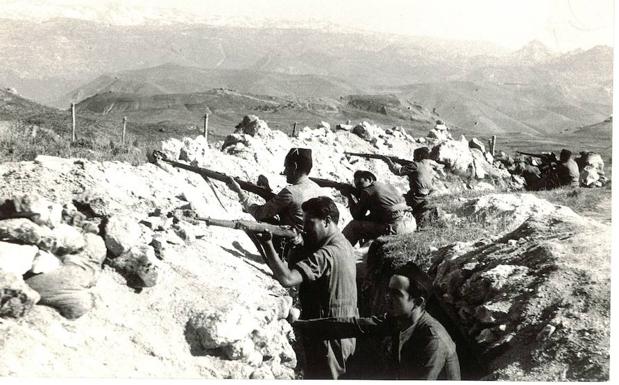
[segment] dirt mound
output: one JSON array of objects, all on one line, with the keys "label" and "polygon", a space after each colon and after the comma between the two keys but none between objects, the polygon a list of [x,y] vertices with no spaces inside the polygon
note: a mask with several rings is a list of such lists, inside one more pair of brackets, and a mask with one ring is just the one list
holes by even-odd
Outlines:
[{"label": "dirt mound", "polygon": [[[151,164],[135,167],[119,162],[93,162],[82,160],[41,157],[34,162],[8,163],[0,164],[0,174],[5,182],[0,187],[1,202],[16,201],[14,197],[40,195],[57,207],[63,207],[62,223],[54,228],[64,226],[81,235],[92,230],[107,248],[107,258],[90,286],[94,306],[75,320],[64,319],[54,307],[36,306],[28,308],[25,301],[16,304],[27,310],[12,313],[22,317],[5,317],[0,325],[0,376],[156,377],[259,378],[293,378],[296,358],[291,346],[293,335],[286,321],[292,302],[286,291],[271,278],[251,242],[241,231],[202,227],[184,219],[183,211],[192,208],[206,216],[248,218],[225,194],[218,195],[200,176],[175,171],[170,173]],[[55,248],[50,248],[63,264],[33,278],[57,275],[71,261]],[[53,222],[30,223],[42,234],[52,234],[55,230],[44,230]],[[9,229],[3,232],[3,239],[25,235]],[[39,238],[22,239],[37,244],[31,248],[44,247]],[[5,210],[2,218],[14,215]],[[27,265],[20,274],[31,268]]]}]

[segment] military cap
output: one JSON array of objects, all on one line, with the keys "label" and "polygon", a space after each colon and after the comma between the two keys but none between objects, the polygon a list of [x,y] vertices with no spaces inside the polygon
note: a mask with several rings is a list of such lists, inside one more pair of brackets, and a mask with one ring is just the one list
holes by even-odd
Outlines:
[{"label": "military cap", "polygon": [[309,173],[313,165],[312,162],[312,153],[311,149],[307,148],[291,148],[285,159],[285,164],[295,164],[297,169],[303,170]]}]

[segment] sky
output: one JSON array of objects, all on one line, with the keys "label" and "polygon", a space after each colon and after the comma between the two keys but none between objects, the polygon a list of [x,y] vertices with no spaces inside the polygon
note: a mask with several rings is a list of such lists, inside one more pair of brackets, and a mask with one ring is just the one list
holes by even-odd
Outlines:
[{"label": "sky", "polygon": [[116,24],[127,24],[131,25],[156,22],[212,23],[234,25],[262,25],[266,20],[271,24],[279,22],[286,26],[319,26],[329,22],[341,28],[452,39],[490,41],[506,48],[515,49],[533,40],[539,40],[552,50],[562,52],[578,48],[586,49],[599,44],[613,45],[614,0],[365,0],[80,0],[0,0],[0,18],[43,20],[55,17],[70,17]]}]

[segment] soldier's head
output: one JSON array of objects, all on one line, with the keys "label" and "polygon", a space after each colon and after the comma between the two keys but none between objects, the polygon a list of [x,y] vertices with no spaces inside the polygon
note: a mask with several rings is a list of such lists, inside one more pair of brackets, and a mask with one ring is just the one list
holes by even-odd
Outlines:
[{"label": "soldier's head", "polygon": [[338,229],[337,225],[339,220],[339,211],[335,203],[331,198],[324,196],[320,196],[305,201],[302,205],[302,209],[304,213],[304,226],[305,240],[313,244],[319,242],[332,234]]},{"label": "soldier's head", "polygon": [[370,171],[364,170],[357,170],[354,174],[354,181],[355,187],[359,188],[360,189],[368,187],[372,185],[376,180],[376,176],[372,173]]},{"label": "soldier's head", "polygon": [[284,163],[284,169],[283,173],[286,177],[287,183],[294,183],[299,180],[302,176],[306,176],[310,173],[312,166],[312,154],[311,149],[305,148],[292,148],[286,156]]},{"label": "soldier's head", "polygon": [[410,317],[414,311],[419,311],[424,310],[432,292],[432,284],[430,280],[415,264],[410,263],[395,270],[394,274],[390,278],[388,290],[388,312],[391,317]]},{"label": "soldier's head", "polygon": [[429,159],[430,155],[430,151],[428,147],[421,147],[416,149],[415,149],[413,153],[413,159],[416,161],[420,161],[425,159]]},{"label": "soldier's head", "polygon": [[570,151],[566,149],[562,149],[560,153],[560,160],[562,161],[566,161],[570,159],[572,155],[571,151]]}]

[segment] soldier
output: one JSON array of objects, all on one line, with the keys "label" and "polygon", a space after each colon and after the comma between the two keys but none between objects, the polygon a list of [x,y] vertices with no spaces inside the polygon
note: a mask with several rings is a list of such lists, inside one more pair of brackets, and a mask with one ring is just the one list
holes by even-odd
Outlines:
[{"label": "soldier", "polygon": [[427,208],[427,198],[433,188],[434,172],[429,157],[430,153],[428,147],[423,147],[415,150],[413,155],[414,159],[413,164],[403,166],[396,164],[387,157],[384,158],[388,165],[390,170],[396,175],[407,176],[409,180],[409,192],[406,194],[407,202],[412,209],[415,219],[420,223],[420,216]]},{"label": "soldier", "polygon": [[578,164],[573,160],[571,151],[566,149],[562,149],[560,155],[560,161],[557,167],[557,171],[558,182],[560,186],[579,187],[580,172],[579,171]]},{"label": "soldier", "polygon": [[415,231],[416,227],[415,219],[411,214],[401,193],[392,185],[376,181],[375,175],[368,171],[360,170],[354,173],[354,184],[360,192],[358,202],[349,193],[350,210],[354,219],[343,228],[343,233],[353,246],[362,239],[367,240],[376,238],[382,235],[402,234]]},{"label": "soldier", "polygon": [[[266,252],[266,260],[276,279],[285,287],[299,286],[299,297],[301,308],[300,319],[308,319],[324,317],[358,317],[355,258],[350,244],[338,229],[339,212],[332,198],[322,196],[308,200],[302,204],[304,215],[304,245],[290,250],[287,265],[278,257],[268,234],[262,236],[263,245]],[[323,340],[308,338],[302,340],[305,358],[304,379],[336,379],[346,372],[346,361],[355,351],[355,338],[336,338]]]},{"label": "soldier", "polygon": [[[248,198],[234,179],[230,178],[228,182],[230,188],[238,194],[241,203],[245,210],[253,216],[256,220],[274,222],[274,217],[279,216],[278,224],[283,225],[288,225],[301,232],[303,225],[303,212],[301,208],[302,203],[311,198],[319,196],[324,194],[319,186],[307,177],[310,172],[312,167],[312,156],[311,149],[301,148],[292,148],[287,155],[284,162],[284,169],[283,173],[286,177],[286,180],[290,185],[281,190],[274,198],[261,205],[255,204],[250,204]],[[279,240],[275,240],[279,250]]]},{"label": "soldier", "polygon": [[445,379],[450,380],[460,380],[460,368],[455,344],[443,325],[426,311],[426,305],[431,293],[431,285],[416,266],[409,264],[396,270],[389,280],[388,303],[387,315],[364,318],[348,318],[342,317],[307,320],[300,320],[293,323],[293,327],[301,331],[308,338],[321,339],[355,337],[373,335],[392,336],[392,350],[391,354],[393,375],[394,379],[427,380]]}]

